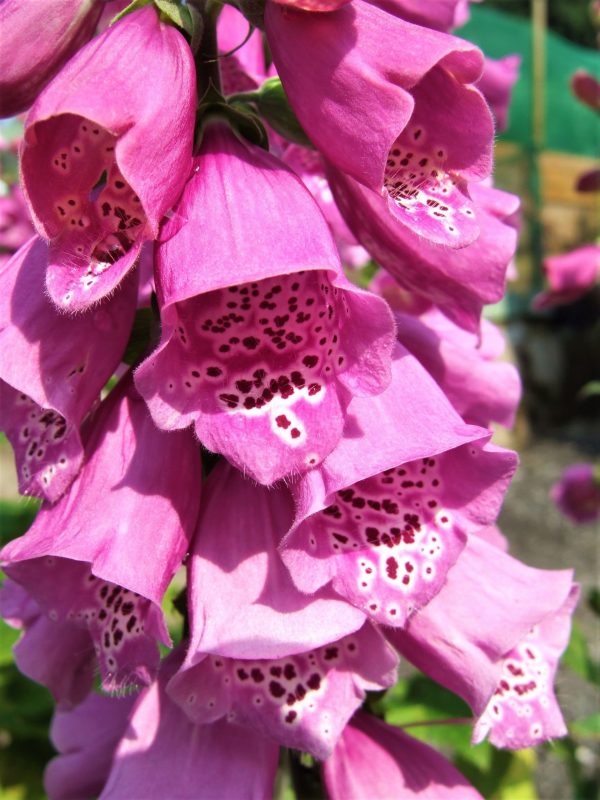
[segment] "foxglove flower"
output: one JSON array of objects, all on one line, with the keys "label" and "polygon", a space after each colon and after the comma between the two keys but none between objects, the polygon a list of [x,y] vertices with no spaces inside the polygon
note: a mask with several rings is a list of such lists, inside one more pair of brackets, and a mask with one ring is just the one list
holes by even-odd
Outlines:
[{"label": "foxglove flower", "polygon": [[518,78],[521,59],[520,55],[509,55],[497,60],[486,58],[483,73],[477,84],[478,89],[482,92],[492,109],[496,122],[497,131],[503,131],[508,126],[508,113],[512,90]]},{"label": "foxglove flower", "polygon": [[546,258],[544,262],[544,268],[548,282],[549,288],[536,296],[533,301],[533,306],[537,311],[576,301],[582,297],[594,287],[600,278],[600,245],[590,244],[578,248],[568,253]]},{"label": "foxglove flower", "polygon": [[76,51],[92,37],[103,7],[101,0],[55,0],[49,5],[38,0],[5,0],[0,5],[0,27],[2,34],[0,41],[0,117],[11,117],[27,109],[44,87]]},{"label": "foxglove flower", "polygon": [[246,798],[250,800],[271,800],[278,758],[278,747],[255,731],[251,731],[225,719],[212,724],[196,725],[187,718],[184,712],[167,694],[165,686],[172,674],[178,657],[175,653],[163,666],[159,680],[141,694],[132,711],[127,730],[117,747],[108,779],[99,800],[129,800],[134,797],[161,800],[166,797],[176,797],[180,800],[213,800],[217,798]]},{"label": "foxglove flower", "polygon": [[96,656],[88,633],[74,623],[53,621],[44,613],[35,601],[22,587],[7,578],[0,589],[0,616],[12,627],[22,630],[22,635],[13,649],[14,660],[19,670],[29,678],[47,687],[59,708],[69,708],[81,702],[92,688],[96,666]]},{"label": "foxglove flower", "polygon": [[492,119],[484,99],[471,84],[478,79],[484,63],[480,51],[460,39],[413,25],[363,0],[358,0],[328,14],[308,14],[282,8],[270,0],[265,11],[266,30],[274,61],[291,104],[307,134],[332,166],[371,191],[395,225],[409,228],[425,238],[454,247],[466,245],[479,235],[475,214],[464,189],[464,181],[485,178],[491,169]]},{"label": "foxglove flower", "polygon": [[49,762],[44,775],[44,785],[50,800],[79,800],[100,795],[111,768],[115,750],[119,741],[126,731],[129,718],[136,696],[109,697],[91,693],[77,708],[69,710],[59,710],[55,713],[50,730],[51,741],[59,754]]},{"label": "foxglove flower", "polygon": [[492,421],[509,427],[513,424],[515,411],[519,402],[521,388],[518,372],[512,364],[498,360],[505,348],[506,342],[501,330],[486,320],[482,320],[480,338],[455,325],[437,310],[432,309],[418,317],[408,314],[397,314],[398,339],[420,362],[430,373],[463,419],[469,423],[488,427]]},{"label": "foxglove flower", "polygon": [[[99,660],[104,686],[111,689],[137,682],[148,683],[159,661],[156,640],[170,643],[160,608],[161,599],[187,548],[197,516],[200,475],[199,453],[190,435],[182,432],[168,435],[156,430],[142,400],[134,393],[130,380],[125,379],[109,396],[95,416],[86,444],[86,464],[66,495],[54,507],[42,507],[28,534],[7,544],[0,553],[7,575],[25,588],[52,621],[72,622],[88,630]],[[140,518],[146,522],[141,534]]]},{"label": "foxglove flower", "polygon": [[[51,241],[47,281],[48,293],[60,308],[74,310],[86,308],[111,292],[135,263],[144,240],[156,237],[160,220],[175,201],[189,173],[195,109],[195,73],[192,54],[183,36],[173,27],[160,21],[156,9],[151,5],[129,15],[90,42],[66,66],[40,96],[27,117],[21,159],[23,185],[38,232]],[[139,64],[145,64],[142,77]]]},{"label": "foxglove flower", "polygon": [[393,319],[384,301],[357,289],[344,278],[329,230],[313,199],[297,177],[269,154],[241,141],[220,125],[207,130],[202,149],[175,213],[162,229],[156,277],[163,332],[159,348],[136,370],[136,383],[158,426],[165,429],[183,428],[193,423],[200,441],[209,449],[223,454],[236,466],[265,485],[316,466],[336,445],[342,433],[346,405],[352,394],[369,395],[380,393],[389,382],[390,355],[393,344]]},{"label": "foxglove flower", "polygon": [[27,208],[20,189],[17,185],[9,187],[7,195],[0,196],[0,267],[2,267],[19,248],[32,237],[35,231],[30,220]]},{"label": "foxglove flower", "polygon": [[[296,590],[276,549],[293,522],[293,501],[284,485],[267,489],[243,478],[239,472],[225,462],[217,466],[208,478],[189,562],[188,599],[191,632],[189,653],[193,664],[197,653],[212,653],[235,658],[271,659],[316,648],[355,631],[363,625],[366,617],[326,588],[309,595]],[[239,509],[250,510],[242,524]]]},{"label": "foxglove flower", "polygon": [[59,313],[44,293],[44,279],[48,258],[48,246],[36,236],[25,244],[0,271],[0,413],[3,428],[14,448],[20,493],[41,496],[53,503],[62,495],[79,471],[83,456],[80,427],[86,415],[98,400],[101,390],[120,362],[132,326],[138,277],[132,274],[111,298],[84,314],[72,318]]},{"label": "foxglove flower", "polygon": [[395,627],[404,625],[411,614],[429,602],[444,585],[447,572],[459,558],[468,533],[494,521],[509,479],[516,465],[514,454],[486,445],[488,431],[464,425],[418,362],[400,347],[394,362],[392,385],[379,397],[368,401],[356,397],[347,409],[354,424],[334,451],[315,472],[291,486],[298,507],[294,528],[282,543],[282,556],[298,588],[309,593],[329,583],[337,593],[378,623]]},{"label": "foxglove flower", "polygon": [[379,690],[391,687],[396,681],[397,656],[379,632],[368,623],[354,634],[316,649],[275,660],[237,660],[211,656],[190,667],[186,663],[168,685],[169,694],[178,702],[193,722],[205,725],[226,717],[228,722],[247,726],[282,745],[308,752],[320,759],[328,757],[348,720],[364,700],[366,690]]},{"label": "foxglove flower", "polygon": [[572,464],[564,470],[559,481],[553,485],[550,494],[551,498],[563,514],[574,523],[579,524],[593,522],[600,517],[600,481],[592,464]]},{"label": "foxglove flower", "polygon": [[393,797],[408,800],[412,798],[434,798],[440,800],[481,800],[481,796],[451,764],[431,748],[401,730],[365,713],[357,713],[346,728],[331,757],[325,762],[323,770],[325,782],[330,800],[388,800]]},{"label": "foxglove flower", "polygon": [[517,749],[534,746],[544,741],[566,735],[567,729],[553,690],[554,680],[559,658],[568,645],[571,628],[571,617],[579,596],[579,587],[573,586],[565,602],[554,612],[543,618],[502,660],[500,680],[492,698],[476,724],[473,735],[473,742],[477,744],[488,736],[491,743],[498,747]]},{"label": "foxglove flower", "polygon": [[469,191],[477,205],[478,238],[468,246],[455,250],[442,248],[428,242],[407,227],[399,224],[389,213],[382,198],[336,170],[328,170],[327,176],[338,206],[348,225],[359,241],[379,264],[387,270],[421,307],[434,304],[459,325],[473,331],[477,331],[483,305],[500,300],[504,291],[506,270],[516,250],[517,232],[514,226],[514,217],[520,203],[517,196],[475,183],[469,184]]},{"label": "foxglove flower", "polygon": [[262,38],[259,30],[254,30],[248,38],[249,28],[249,23],[241,13],[234,6],[224,5],[219,15],[217,25],[218,47],[221,55],[219,62],[220,72],[224,95],[256,90],[264,78],[266,71]]},{"label": "foxglove flower", "polygon": [[[510,691],[506,688],[507,708],[505,734],[514,720],[514,714],[526,716],[528,729],[536,730],[536,743],[563,732],[557,730],[552,681],[557,658],[568,637],[567,618],[572,612],[577,595],[570,571],[553,572],[527,567],[480,537],[473,536],[455,566],[448,574],[446,585],[430,603],[410,620],[407,629],[390,632],[388,636],[399,652],[430,677],[466,700],[476,716],[485,719],[476,728],[476,737],[489,721],[489,707],[498,688],[503,689],[504,672],[514,670]],[[560,645],[549,645],[540,651],[531,640],[531,630],[537,631],[539,626],[554,633],[556,619],[560,619]],[[517,663],[524,655],[532,661],[525,684],[534,683],[518,691],[515,687],[524,674]],[[544,727],[546,708],[552,708],[552,726]],[[491,708],[498,723],[504,718],[501,710]],[[532,657],[523,650],[530,642]]]}]

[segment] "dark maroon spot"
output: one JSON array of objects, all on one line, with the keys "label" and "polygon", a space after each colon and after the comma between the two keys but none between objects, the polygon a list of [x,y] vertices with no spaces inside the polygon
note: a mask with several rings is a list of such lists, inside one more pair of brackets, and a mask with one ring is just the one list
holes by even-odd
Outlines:
[{"label": "dark maroon spot", "polygon": [[269,684],[269,689],[271,693],[275,698],[279,698],[283,696],[286,692],[284,688],[280,683],[272,680]]},{"label": "dark maroon spot", "polygon": [[[211,377],[217,377],[221,375],[222,374],[222,370],[218,367],[214,366],[207,368],[207,374]],[[192,372],[192,373],[196,378],[197,374],[197,373]]]},{"label": "dark maroon spot", "polygon": [[237,670],[237,674],[239,678],[241,681],[245,681],[249,678],[249,674],[242,668],[241,668]]},{"label": "dark maroon spot", "polygon": [[332,660],[338,657],[338,652],[339,652],[337,647],[329,647],[325,649],[324,659],[327,660]]},{"label": "dark maroon spot", "polygon": [[297,716],[297,712],[293,710],[290,710],[287,714],[285,718],[286,723],[292,724],[294,720],[295,720]]},{"label": "dark maroon spot", "polygon": [[301,433],[299,429],[293,427],[290,433],[291,437],[295,439],[296,438],[300,437]]},{"label": "dark maroon spot", "polygon": [[397,579],[398,567],[398,563],[395,558],[389,557],[386,561],[386,572],[389,578],[393,580]]},{"label": "dark maroon spot", "polygon": [[265,677],[262,671],[258,668],[253,668],[250,673],[253,681],[256,683],[260,683],[264,681]]},{"label": "dark maroon spot", "polygon": [[291,663],[286,663],[284,669],[284,676],[287,680],[291,680],[297,676],[297,673],[293,664]]},{"label": "dark maroon spot", "polygon": [[274,666],[270,668],[270,674],[275,677],[281,677],[282,673],[282,668],[279,666]]},{"label": "dark maroon spot", "polygon": [[137,621],[135,616],[131,616],[128,621],[127,620],[126,627],[127,631],[131,633],[131,632],[135,626]]},{"label": "dark maroon spot", "polygon": [[307,682],[308,687],[312,690],[319,690],[321,683],[321,676],[317,673],[312,673]]}]

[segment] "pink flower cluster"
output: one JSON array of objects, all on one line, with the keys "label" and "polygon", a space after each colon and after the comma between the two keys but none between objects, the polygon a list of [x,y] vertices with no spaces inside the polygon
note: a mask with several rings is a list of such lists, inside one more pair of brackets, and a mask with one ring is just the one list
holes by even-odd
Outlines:
[{"label": "pink flower cluster", "polygon": [[[20,670],[51,689],[58,705],[51,736],[59,753],[46,770],[50,798],[271,798],[280,747],[296,748],[322,761],[325,785],[332,800],[397,797],[468,798],[480,796],[443,756],[361,709],[366,693],[393,686],[400,655],[469,703],[473,713],[473,739],[511,748],[529,746],[566,733],[552,683],[578,593],[570,571],[534,570],[513,558],[494,523],[516,464],[515,454],[490,443],[492,421],[510,426],[520,394],[515,368],[497,360],[505,345],[498,329],[480,319],[483,305],[500,299],[516,241],[517,198],[490,186],[494,119],[478,85],[485,63],[478,48],[446,32],[466,15],[465,0],[265,1],[263,26],[273,63],[264,63],[263,36],[229,5],[218,18],[219,59],[208,58],[215,17],[203,6],[204,35],[195,57],[185,37],[151,2],[127,14],[91,39],[103,4],[74,0],[56,3],[56,27],[69,35],[27,38],[35,3],[6,0],[0,13],[16,21],[1,47],[11,52],[7,114],[29,106],[20,156],[23,192],[37,231],[0,270],[0,399],[3,427],[14,448],[20,491],[44,500],[30,531],[6,545],[0,555],[7,577],[0,593],[2,616],[24,632],[14,651]],[[234,120],[250,118],[265,79],[278,77],[312,149],[268,128],[270,151],[244,138]],[[172,643],[162,610],[164,592],[184,564],[186,577],[184,638],[161,659]],[[340,252],[350,271],[373,258],[384,270],[366,291],[346,277]],[[123,361],[147,316],[150,292],[155,316],[134,371]],[[501,120],[511,79],[486,81]],[[205,97],[196,97],[207,70],[214,71]],[[104,695],[92,690],[98,669]]]}]

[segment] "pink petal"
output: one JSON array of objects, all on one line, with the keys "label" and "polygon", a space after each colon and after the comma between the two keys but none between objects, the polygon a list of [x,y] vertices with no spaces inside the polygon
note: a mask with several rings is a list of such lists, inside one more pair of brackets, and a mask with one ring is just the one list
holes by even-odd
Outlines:
[{"label": "pink petal", "polygon": [[481,796],[448,761],[430,747],[406,734],[400,729],[389,725],[368,714],[358,713],[346,728],[333,754],[324,764],[324,778],[330,800],[388,800],[392,798],[431,800],[481,800]]},{"label": "pink petal", "polygon": [[[143,241],[156,237],[159,221],[176,200],[189,173],[195,108],[195,78],[192,54],[182,35],[173,26],[161,22],[153,6],[131,14],[95,38],[68,63],[35,103],[27,119],[22,154],[23,185],[39,233],[51,240],[48,290],[57,306],[78,311],[110,293],[134,264]],[[144,81],[139,81],[139,63],[144,63]],[[95,189],[105,172],[107,182]]]},{"label": "pink petal", "polygon": [[322,590],[309,597],[296,589],[276,550],[280,540],[290,527],[293,517],[293,504],[288,491],[283,487],[268,489],[254,485],[228,464],[220,464],[211,474],[204,493],[203,503],[190,561],[189,582],[189,605],[191,622],[190,657],[193,663],[205,653],[242,658],[275,658],[317,647],[357,630],[364,623],[364,615],[341,600],[330,590]]},{"label": "pink petal", "polygon": [[326,758],[331,752],[347,721],[363,701],[366,689],[378,690],[392,686],[396,679],[397,659],[379,632],[367,624],[353,635],[313,650],[274,661],[235,660],[212,657],[177,675],[169,684],[169,692],[195,723],[206,724],[227,715],[228,721],[248,726],[283,745],[312,753],[316,758]]},{"label": "pink petal", "polygon": [[3,426],[14,448],[21,493],[42,496],[53,503],[62,495],[80,469],[83,453],[79,429],[84,418],[98,399],[101,390],[120,362],[133,322],[138,276],[132,276],[113,297],[82,316],[70,317],[59,313],[44,294],[44,273],[47,262],[48,247],[40,238],[31,238],[0,271],[0,317],[2,321],[0,332],[0,389]]}]

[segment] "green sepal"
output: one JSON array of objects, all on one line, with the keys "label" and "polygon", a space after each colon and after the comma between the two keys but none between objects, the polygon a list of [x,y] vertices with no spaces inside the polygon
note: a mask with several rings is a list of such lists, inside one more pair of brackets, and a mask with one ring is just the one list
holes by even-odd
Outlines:
[{"label": "green sepal", "polygon": [[197,114],[197,126],[198,134],[196,144],[196,152],[198,151],[205,127],[210,123],[218,119],[225,121],[240,138],[245,139],[262,148],[268,150],[269,146],[267,131],[259,118],[248,105],[238,102],[232,103],[227,101],[211,81],[200,102]]},{"label": "green sepal", "polygon": [[204,25],[203,20],[199,12],[194,6],[188,5],[181,5],[174,0],[152,0],[161,13],[161,16],[182,30],[189,36],[192,53],[196,53],[201,41]]},{"label": "green sepal", "polygon": [[109,24],[110,27],[131,13],[146,6],[151,4],[153,0],[134,0],[132,2],[112,18]]},{"label": "green sepal", "polygon": [[130,366],[135,366],[140,363],[157,339],[157,327],[155,315],[151,308],[142,308],[137,310],[134,320],[132,330],[122,360]]},{"label": "green sepal", "polygon": [[314,147],[290,106],[287,96],[281,82],[278,77],[271,77],[264,82],[257,92],[251,94],[251,100],[256,106],[259,112],[274,130],[289,141],[308,147]]}]

